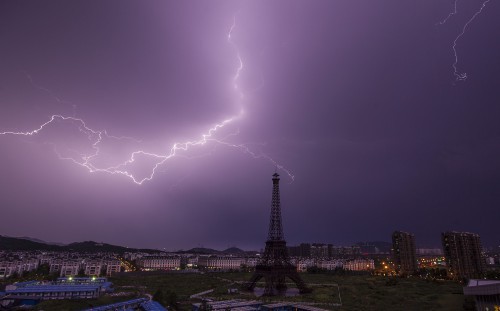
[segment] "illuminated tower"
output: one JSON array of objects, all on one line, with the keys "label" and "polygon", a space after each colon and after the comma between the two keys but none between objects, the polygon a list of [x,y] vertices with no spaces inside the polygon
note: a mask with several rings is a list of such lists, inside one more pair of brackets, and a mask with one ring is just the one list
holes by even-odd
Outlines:
[{"label": "illuminated tower", "polygon": [[291,264],[289,258],[284,238],[281,215],[279,183],[279,175],[275,173],[272,179],[273,183],[272,202],[269,227],[268,238],[266,242],[265,251],[257,266],[254,274],[247,285],[248,290],[253,290],[257,282],[263,277],[265,281],[265,286],[264,295],[270,296],[284,292],[287,288],[285,280],[286,277],[290,278],[297,286],[301,293],[310,292],[303,281],[298,274],[296,267]]}]

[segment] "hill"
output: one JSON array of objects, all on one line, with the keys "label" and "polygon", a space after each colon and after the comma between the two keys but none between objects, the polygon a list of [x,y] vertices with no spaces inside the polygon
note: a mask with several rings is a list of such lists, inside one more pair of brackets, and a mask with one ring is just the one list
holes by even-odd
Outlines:
[{"label": "hill", "polygon": [[64,250],[62,246],[45,244],[46,243],[36,242],[28,239],[22,238],[16,238],[4,236],[0,236],[0,250],[8,250],[31,251],[35,250],[56,251],[62,251]]},{"label": "hill", "polygon": [[227,254],[241,254],[245,253],[245,251],[236,247],[231,247],[223,251],[222,252],[222,253]]},{"label": "hill", "polygon": [[111,252],[121,254],[125,252],[140,252],[153,253],[158,252],[158,250],[146,249],[140,249],[130,248],[103,243],[100,243],[92,241],[88,241],[72,243],[65,246],[49,244],[42,242],[36,242],[31,238],[18,238],[3,236],[0,235],[0,250],[17,251],[34,251],[38,250],[43,251],[67,251],[91,253],[100,252]]},{"label": "hill", "polygon": [[189,254],[210,255],[229,255],[248,256],[252,256],[256,254],[258,252],[252,251],[245,251],[236,247],[231,247],[227,249],[222,251],[214,249],[208,248],[198,247],[197,247],[187,250],[180,250],[174,253],[183,254]]},{"label": "hill", "polygon": [[178,253],[199,254],[219,254],[222,252],[217,250],[208,248],[197,247],[184,251],[178,251]]},{"label": "hill", "polygon": [[51,245],[65,246],[67,244],[55,242],[49,242],[42,240],[34,238],[28,237],[22,236],[24,237],[14,237],[16,238],[28,240],[35,242]]}]

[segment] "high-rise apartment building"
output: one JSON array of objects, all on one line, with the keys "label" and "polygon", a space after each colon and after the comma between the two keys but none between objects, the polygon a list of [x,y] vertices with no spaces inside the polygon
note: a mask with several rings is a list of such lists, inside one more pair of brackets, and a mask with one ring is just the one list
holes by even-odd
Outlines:
[{"label": "high-rise apartment building", "polygon": [[399,231],[395,231],[392,235],[393,250],[392,250],[395,269],[398,273],[402,275],[406,275],[413,274],[417,269],[416,248],[415,243],[415,239],[414,235],[406,232]]},{"label": "high-rise apartment building", "polygon": [[442,233],[442,239],[443,249],[449,273],[452,278],[481,278],[483,275],[485,266],[482,254],[482,248],[479,234],[477,234],[466,232],[459,232],[451,231]]}]

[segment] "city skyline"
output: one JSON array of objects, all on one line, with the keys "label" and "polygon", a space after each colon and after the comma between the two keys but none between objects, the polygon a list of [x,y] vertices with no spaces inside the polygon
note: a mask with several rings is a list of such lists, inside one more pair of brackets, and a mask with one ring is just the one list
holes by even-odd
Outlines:
[{"label": "city skyline", "polygon": [[62,243],[91,240],[132,247],[184,249],[201,245],[222,250],[229,246],[258,250],[264,247],[271,201],[269,178],[275,170],[280,174],[283,221],[287,245],[320,242],[346,246],[361,241],[390,241],[394,229],[414,233],[417,247],[441,247],[440,233],[452,230],[478,233],[484,246],[498,246],[499,229],[495,221],[499,204],[500,98],[498,74],[500,46],[491,30],[500,28],[496,17],[500,7],[496,1],[469,3],[458,1],[456,15],[452,4],[430,1],[391,3],[384,1],[365,3],[287,1],[155,2],[126,1],[116,2],[57,1],[53,2],[5,1],[0,4],[0,39],[5,43],[0,54],[0,207],[3,221],[0,235],[32,237]]}]

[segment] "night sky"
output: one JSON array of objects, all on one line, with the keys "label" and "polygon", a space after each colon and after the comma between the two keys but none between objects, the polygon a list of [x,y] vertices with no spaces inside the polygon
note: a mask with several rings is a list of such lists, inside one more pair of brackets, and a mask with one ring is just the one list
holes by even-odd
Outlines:
[{"label": "night sky", "polygon": [[[454,9],[453,0],[209,1],[11,1],[0,1],[0,231],[0,235],[27,236],[58,242],[93,240],[133,247],[165,248],[171,250],[199,247],[261,249],[267,236],[273,175],[278,164],[285,236],[290,246],[302,242],[323,242],[346,246],[359,241],[389,241],[393,230],[414,232],[418,247],[440,247],[440,233],[449,229],[479,233],[485,246],[498,245],[500,211],[500,0],[489,0],[479,15],[482,0],[457,0],[457,11],[441,24]],[[456,80],[453,45],[456,38],[457,74],[468,74],[464,81]],[[44,124],[40,131],[27,135]]]}]

